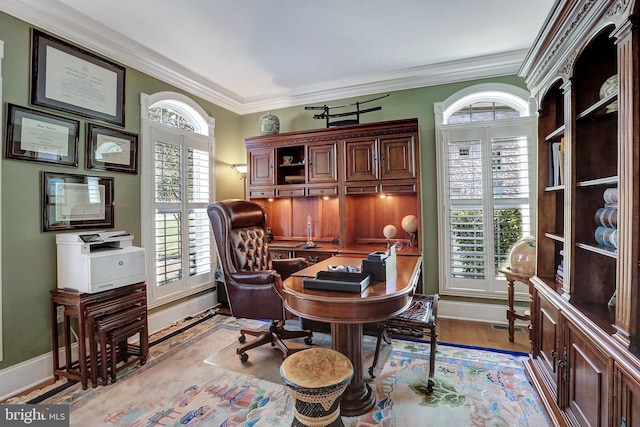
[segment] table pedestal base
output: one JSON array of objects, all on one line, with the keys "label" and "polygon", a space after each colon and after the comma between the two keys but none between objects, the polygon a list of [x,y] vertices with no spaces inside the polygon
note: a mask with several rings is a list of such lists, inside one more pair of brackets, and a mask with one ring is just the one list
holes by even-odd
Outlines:
[{"label": "table pedestal base", "polygon": [[374,405],[376,401],[376,397],[371,387],[364,382],[362,340],[363,342],[363,328],[362,324],[350,324],[332,323],[331,327],[332,343],[332,348],[337,351],[348,357],[353,366],[354,372],[351,382],[342,396],[341,406],[341,414],[348,417],[361,415],[368,412]]}]

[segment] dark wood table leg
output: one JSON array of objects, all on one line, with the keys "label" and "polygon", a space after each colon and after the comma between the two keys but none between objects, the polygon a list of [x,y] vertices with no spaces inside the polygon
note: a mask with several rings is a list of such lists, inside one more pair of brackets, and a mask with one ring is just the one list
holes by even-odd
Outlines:
[{"label": "dark wood table leg", "polygon": [[341,408],[341,415],[350,417],[365,414],[374,406],[376,400],[375,394],[370,386],[364,381],[363,364],[363,352],[362,348],[363,334],[363,324],[350,324],[332,323],[331,327],[332,343],[332,348],[348,357],[352,363],[354,371],[352,380],[342,397],[340,408]]},{"label": "dark wood table leg", "polygon": [[52,354],[53,366],[54,380],[57,380],[59,378],[58,371],[60,370],[59,355],[59,338],[58,334],[57,311],[57,304],[53,300],[50,302],[51,310],[52,339]]},{"label": "dark wood table leg", "polygon": [[515,329],[514,324],[515,320],[514,297],[514,280],[507,278],[508,290],[508,306],[507,313],[509,337],[509,341],[513,343],[514,341],[514,337]]}]

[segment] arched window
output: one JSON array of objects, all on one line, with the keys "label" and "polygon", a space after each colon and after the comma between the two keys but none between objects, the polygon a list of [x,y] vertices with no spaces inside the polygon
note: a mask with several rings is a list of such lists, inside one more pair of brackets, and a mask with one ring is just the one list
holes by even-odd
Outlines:
[{"label": "arched window", "polygon": [[171,92],[162,92],[151,95],[141,94],[143,156],[141,181],[142,191],[142,242],[147,251],[148,286],[151,305],[159,305],[214,286],[215,261],[206,210],[207,205],[215,198],[213,180],[214,122],[199,105],[186,96]]},{"label": "arched window", "polygon": [[498,270],[505,265],[510,248],[519,239],[534,232],[535,206],[533,144],[535,140],[535,121],[531,114],[534,104],[525,90],[505,84],[483,84],[469,87],[454,94],[434,107],[436,118],[436,138],[439,215],[440,293],[452,295],[504,298],[506,290],[504,277]]}]

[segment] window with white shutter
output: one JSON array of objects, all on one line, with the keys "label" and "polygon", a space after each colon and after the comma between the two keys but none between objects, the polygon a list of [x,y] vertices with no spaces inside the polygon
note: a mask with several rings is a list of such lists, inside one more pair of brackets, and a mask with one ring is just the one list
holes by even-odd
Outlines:
[{"label": "window with white shutter", "polygon": [[[532,117],[512,118],[525,114],[525,108],[521,111],[508,105],[489,102],[485,93],[479,103],[470,102],[458,105],[459,109],[450,110],[447,116],[453,124],[439,124],[437,128],[438,204],[440,271],[440,293],[446,295],[474,296],[486,298],[503,298],[506,290],[503,277],[498,270],[507,263],[509,250],[516,241],[525,236],[534,234],[535,199],[532,151],[535,135],[534,121]],[[474,104],[486,109],[485,114],[477,114]]]},{"label": "window with white shutter", "polygon": [[159,305],[214,286],[214,273],[216,269],[210,229],[206,208],[214,199],[212,177],[214,176],[212,167],[213,139],[208,133],[210,128],[204,114],[199,115],[195,108],[189,108],[189,100],[179,99],[173,104],[170,97],[152,103],[147,99],[147,116],[143,118],[143,140],[144,144],[142,185],[143,225],[143,242],[147,249],[148,275],[148,286],[151,304]]}]

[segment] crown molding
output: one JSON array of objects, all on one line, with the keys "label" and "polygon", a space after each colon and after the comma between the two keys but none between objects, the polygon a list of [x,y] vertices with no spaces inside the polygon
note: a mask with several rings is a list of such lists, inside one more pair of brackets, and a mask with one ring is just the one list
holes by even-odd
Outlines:
[{"label": "crown molding", "polygon": [[57,0],[40,1],[32,0],[2,0],[0,10],[39,28],[129,67],[133,68],[228,110],[241,115],[344,98],[444,84],[449,83],[516,74],[528,50],[521,50],[460,60],[361,77],[356,79],[338,80],[303,87],[295,90],[278,92],[257,97],[243,98],[199,74],[127,37],[111,30],[96,20],[90,19]]}]

